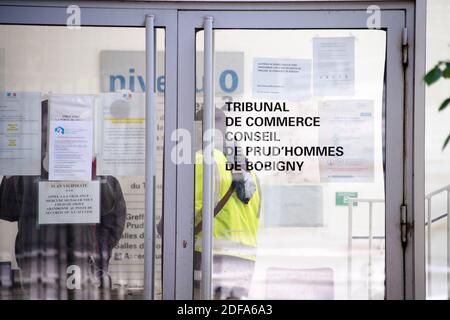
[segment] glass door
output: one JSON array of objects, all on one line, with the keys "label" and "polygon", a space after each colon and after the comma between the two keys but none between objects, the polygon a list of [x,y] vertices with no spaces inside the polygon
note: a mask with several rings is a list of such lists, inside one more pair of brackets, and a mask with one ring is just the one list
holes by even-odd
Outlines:
[{"label": "glass door", "polygon": [[[403,299],[403,254],[400,232],[400,210],[403,200],[403,102],[404,76],[401,47],[406,12],[399,10],[383,11],[381,23],[376,29],[369,25],[366,10],[339,11],[181,12],[179,16],[178,128],[184,129],[177,138],[178,147],[191,147],[179,151],[177,185],[177,298],[213,299]],[[184,144],[189,138],[193,145]]]},{"label": "glass door", "polygon": [[1,272],[0,299],[149,299],[174,298],[174,241],[168,235],[174,234],[175,210],[172,199],[175,183],[174,166],[165,150],[172,145],[165,130],[174,130],[176,123],[176,30],[176,11],[141,8],[94,6],[61,5],[34,7],[5,5],[0,7],[0,107],[0,262]]}]

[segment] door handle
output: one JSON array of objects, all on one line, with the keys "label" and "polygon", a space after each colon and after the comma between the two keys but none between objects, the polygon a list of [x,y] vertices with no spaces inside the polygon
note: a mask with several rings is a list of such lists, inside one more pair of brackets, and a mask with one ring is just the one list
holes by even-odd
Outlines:
[{"label": "door handle", "polygon": [[214,133],[215,121],[214,98],[213,71],[214,73],[213,60],[214,49],[213,46],[213,17],[204,17],[204,77],[205,81],[204,86],[204,117],[203,121],[204,125],[203,144],[204,148],[203,153],[203,163],[202,222],[202,260],[201,269],[202,273],[201,282],[201,296],[203,300],[211,300],[212,294],[212,288],[211,284],[212,278],[212,264],[213,260],[212,247],[213,214],[214,210],[213,195],[214,173]]},{"label": "door handle", "polygon": [[154,24],[155,17],[152,15],[147,15],[145,20],[146,26],[146,79],[147,83],[146,90],[145,99],[146,138],[145,143],[146,149],[145,154],[146,158],[145,165],[145,217],[144,270],[144,295],[146,300],[153,300],[154,296],[154,259],[155,229],[155,186],[156,164],[156,111],[155,94],[154,90],[155,86],[155,22]]}]

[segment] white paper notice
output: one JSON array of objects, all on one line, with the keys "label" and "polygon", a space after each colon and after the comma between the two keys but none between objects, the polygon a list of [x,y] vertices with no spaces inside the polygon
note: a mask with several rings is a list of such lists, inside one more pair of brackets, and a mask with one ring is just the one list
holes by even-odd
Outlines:
[{"label": "white paper notice", "polygon": [[0,98],[0,175],[40,175],[41,165],[41,95],[37,92],[2,92]]},{"label": "white paper notice", "polygon": [[145,95],[142,93],[105,93],[100,96],[100,115],[98,124],[99,138],[99,143],[97,159],[97,174],[102,175],[129,176],[137,176],[145,174]]},{"label": "white paper notice", "polygon": [[49,131],[49,180],[81,180],[86,181],[91,180],[93,148],[93,126],[94,96],[58,95],[49,97],[49,116],[50,120]]},{"label": "white paper notice", "polygon": [[83,182],[71,181],[59,182],[39,181],[39,207],[38,224],[79,224],[81,223],[90,224],[100,223],[100,186],[99,181],[91,181]]},{"label": "white paper notice", "polygon": [[280,100],[285,101],[295,101],[308,100],[311,96],[311,60],[305,59],[286,59],[264,58],[255,58],[253,63],[253,97],[260,99]]},{"label": "white paper notice", "polygon": [[314,94],[318,96],[333,96],[354,95],[354,70],[355,66],[354,41],[354,37],[346,37],[324,38],[313,38],[313,53],[314,85]]},{"label": "white paper notice", "polygon": [[321,182],[373,182],[374,176],[374,118],[373,114],[374,102],[369,100],[338,100],[334,101],[324,101],[319,104],[319,114],[321,118],[321,125],[319,133],[319,144],[322,146],[343,146],[344,155],[340,157],[325,157],[320,160],[320,166]]}]

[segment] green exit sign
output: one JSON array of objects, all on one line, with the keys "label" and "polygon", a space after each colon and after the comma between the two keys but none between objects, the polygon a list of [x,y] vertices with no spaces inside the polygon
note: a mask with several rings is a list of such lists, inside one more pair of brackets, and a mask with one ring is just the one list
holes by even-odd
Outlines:
[{"label": "green exit sign", "polygon": [[[356,192],[336,192],[335,203],[336,206],[348,206],[348,201],[347,203],[346,198],[358,198],[358,193]],[[354,206],[357,206],[358,204],[359,203],[354,203]]]}]

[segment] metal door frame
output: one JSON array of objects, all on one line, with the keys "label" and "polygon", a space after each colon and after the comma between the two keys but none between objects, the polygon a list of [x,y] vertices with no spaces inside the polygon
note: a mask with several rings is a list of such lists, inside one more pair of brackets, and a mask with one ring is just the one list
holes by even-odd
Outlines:
[{"label": "metal door frame", "polygon": [[[386,299],[402,299],[406,297],[405,290],[406,276],[400,230],[400,209],[404,201],[403,173],[407,166],[406,158],[401,147],[404,143],[403,134],[404,113],[403,84],[404,72],[402,62],[402,40],[407,18],[406,9],[382,9],[382,28],[387,30],[386,77],[386,244]],[[346,10],[252,11],[225,10],[221,11],[183,11],[179,13],[178,34],[179,65],[178,92],[179,99],[178,110],[178,127],[194,133],[195,77],[195,31],[203,28],[204,17],[213,17],[213,28],[222,29],[341,29],[367,29],[367,16],[366,10],[352,6]],[[179,165],[177,179],[178,190],[177,213],[177,240],[176,299],[191,299],[193,286],[193,214],[189,208],[194,208],[193,192],[185,192],[194,189],[194,165]]]},{"label": "metal door frame", "polygon": [[[172,9],[168,10],[154,9],[148,6],[132,7],[125,4],[121,6],[108,7],[108,4],[98,5],[94,7],[83,3],[78,3],[81,13],[81,27],[141,27],[146,28],[146,38],[150,35],[150,27],[165,29],[165,103],[164,146],[163,207],[164,225],[162,262],[163,266],[163,299],[175,299],[175,240],[173,236],[175,233],[176,209],[173,197],[176,192],[176,166],[170,156],[174,143],[170,138],[172,133],[176,128],[177,88],[177,11]],[[8,2],[4,3],[0,2],[0,24],[35,25],[66,26],[66,21],[69,15],[66,11],[68,4],[61,2],[46,6],[26,5],[12,5]],[[154,255],[151,243],[154,243],[155,233],[147,232],[150,238],[146,240],[146,252],[150,252],[149,257]],[[152,275],[146,282],[145,291],[146,297],[150,296],[153,291]],[[146,265],[153,266],[154,260],[150,257],[144,261]],[[153,21],[152,26],[146,25],[151,15]],[[153,192],[149,188],[146,192],[147,196]],[[150,137],[149,125],[147,127],[147,136]],[[146,207],[146,217],[150,212]],[[147,52],[147,59],[152,56]],[[153,271],[152,267],[144,269]],[[146,102],[148,110],[150,102]],[[146,100],[150,100],[148,93]],[[146,162],[146,168],[150,167]]]},{"label": "metal door frame", "polygon": [[[186,119],[177,120],[183,108],[193,108],[182,103],[177,107],[177,86],[183,84],[177,78],[179,70],[176,68],[178,61],[185,52],[177,49],[178,41],[182,39],[176,25],[184,10],[212,10],[225,11],[242,10],[255,11],[302,10],[333,11],[358,10],[363,14],[369,5],[377,5],[383,10],[403,10],[406,14],[409,43],[407,50],[409,57],[409,63],[406,73],[405,97],[407,97],[406,109],[405,166],[407,175],[404,182],[404,201],[408,208],[407,221],[409,225],[408,242],[405,251],[404,267],[405,299],[425,299],[425,293],[424,176],[425,114],[424,110],[425,96],[425,88],[422,78],[425,73],[426,61],[426,0],[344,0],[311,0],[283,1],[263,0],[258,2],[233,0],[187,1],[156,1],[152,2],[114,1],[66,1],[44,0],[40,1],[22,0],[0,0],[0,23],[13,24],[65,25],[65,10],[69,5],[76,4],[82,8],[83,12],[82,24],[94,26],[144,26],[146,13],[156,15],[155,26],[166,27],[166,85],[167,89],[166,104],[164,179],[165,192],[164,197],[164,206],[165,224],[164,229],[163,282],[165,299],[192,298],[191,283],[184,287],[183,277],[192,278],[192,274],[185,271],[192,269],[192,246],[191,242],[193,217],[185,212],[183,207],[176,203],[189,203],[186,190],[192,190],[192,185],[180,184],[194,178],[183,166],[176,166],[167,158],[175,143],[169,139],[169,134],[178,127],[185,127]],[[180,72],[180,77],[189,78],[189,76]],[[176,169],[180,169],[178,179]],[[178,253],[175,260],[175,249]],[[187,227],[182,223],[187,221]]]}]

